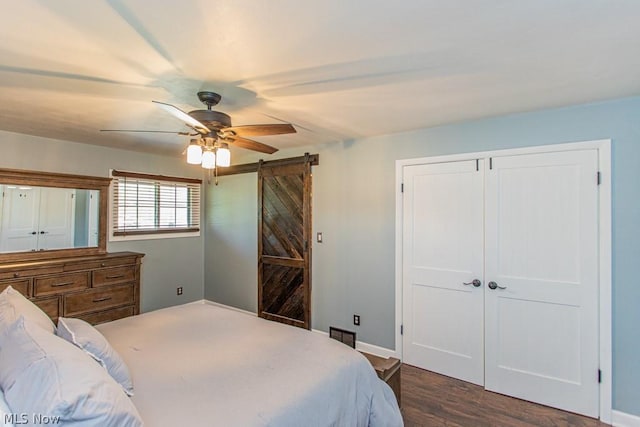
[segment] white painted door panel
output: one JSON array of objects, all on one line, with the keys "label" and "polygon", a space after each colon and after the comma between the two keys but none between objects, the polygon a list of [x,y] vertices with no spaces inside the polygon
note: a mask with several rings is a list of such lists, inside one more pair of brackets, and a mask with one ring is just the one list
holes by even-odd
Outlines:
[{"label": "white painted door panel", "polygon": [[596,178],[598,159],[596,150],[586,150],[492,158],[492,169],[487,171],[486,201],[486,252],[485,277],[487,282],[493,281],[507,289],[485,289],[486,352],[485,387],[490,390],[594,417],[598,417],[598,308],[597,185]]},{"label": "white painted door panel", "polygon": [[59,188],[42,188],[41,193],[39,227],[39,249],[44,250],[69,248],[74,246],[75,199],[75,189]]},{"label": "white painted door panel", "polygon": [[403,323],[404,327],[403,358],[406,363],[482,385],[484,378],[483,342],[483,288],[464,284],[483,277],[483,161],[471,161],[411,166],[404,167],[403,228]]}]

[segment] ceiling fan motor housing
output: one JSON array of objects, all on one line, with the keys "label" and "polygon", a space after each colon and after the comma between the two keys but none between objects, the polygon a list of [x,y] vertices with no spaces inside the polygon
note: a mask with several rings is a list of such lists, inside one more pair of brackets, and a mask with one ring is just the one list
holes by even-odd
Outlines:
[{"label": "ceiling fan motor housing", "polygon": [[218,130],[222,128],[231,127],[231,120],[230,116],[224,113],[216,111],[210,110],[195,110],[187,113],[192,117],[200,122],[206,126],[210,129],[214,129]]}]

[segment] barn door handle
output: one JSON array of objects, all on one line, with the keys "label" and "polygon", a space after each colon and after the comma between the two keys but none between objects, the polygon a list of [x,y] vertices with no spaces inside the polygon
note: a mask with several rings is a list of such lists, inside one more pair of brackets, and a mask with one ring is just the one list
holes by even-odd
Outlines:
[{"label": "barn door handle", "polygon": [[497,289],[501,289],[502,290],[507,289],[507,287],[499,286],[496,282],[492,281],[488,283],[488,287],[493,290]]},{"label": "barn door handle", "polygon": [[467,282],[463,282],[463,285],[473,285],[475,287],[480,287],[481,285],[481,281],[479,279],[475,279],[470,282],[466,283]]}]

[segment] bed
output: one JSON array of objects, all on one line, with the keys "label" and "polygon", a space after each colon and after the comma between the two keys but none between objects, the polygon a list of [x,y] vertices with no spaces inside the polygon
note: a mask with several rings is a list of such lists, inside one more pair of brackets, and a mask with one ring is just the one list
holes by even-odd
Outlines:
[{"label": "bed", "polygon": [[56,326],[44,312],[9,285],[0,295],[0,426],[27,424],[56,424],[64,427],[217,426],[401,426],[403,422],[393,393],[387,384],[379,380],[370,364],[360,353],[324,335],[265,320],[249,314],[203,302],[167,308],[94,326],[80,319],[59,317]]},{"label": "bed", "polygon": [[377,377],[373,369],[364,357],[352,349],[323,335],[269,321],[244,313],[206,303],[194,303],[159,310],[99,325],[98,329],[122,357],[130,370],[134,386],[134,394],[131,398],[146,425],[155,427],[184,425],[195,426],[400,426],[402,420],[395,397],[389,387]]}]

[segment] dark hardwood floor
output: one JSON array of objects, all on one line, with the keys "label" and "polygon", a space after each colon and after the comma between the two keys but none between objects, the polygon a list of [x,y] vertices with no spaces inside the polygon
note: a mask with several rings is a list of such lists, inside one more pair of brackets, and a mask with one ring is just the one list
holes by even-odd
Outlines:
[{"label": "dark hardwood floor", "polygon": [[597,420],[486,391],[482,387],[403,364],[401,368],[402,412],[406,427],[416,426],[479,427],[490,426],[523,427],[565,426],[594,427],[608,426]]}]

